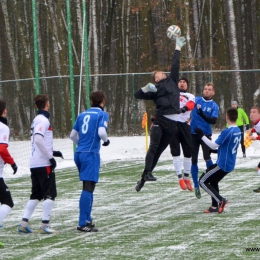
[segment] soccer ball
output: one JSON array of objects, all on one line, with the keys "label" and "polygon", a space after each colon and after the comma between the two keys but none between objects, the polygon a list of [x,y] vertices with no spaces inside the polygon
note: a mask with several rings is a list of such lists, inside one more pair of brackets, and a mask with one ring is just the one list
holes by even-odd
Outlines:
[{"label": "soccer ball", "polygon": [[167,37],[172,40],[174,40],[177,38],[175,37],[180,37],[181,33],[181,28],[180,30],[179,26],[175,25],[171,25],[167,30]]}]

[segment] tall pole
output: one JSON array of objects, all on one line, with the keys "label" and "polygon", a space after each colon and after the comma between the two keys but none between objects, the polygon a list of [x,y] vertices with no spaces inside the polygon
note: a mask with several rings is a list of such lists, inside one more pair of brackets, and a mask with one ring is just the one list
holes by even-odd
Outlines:
[{"label": "tall pole", "polygon": [[38,43],[37,26],[37,15],[36,0],[32,0],[32,9],[33,23],[33,27],[34,45],[34,54],[35,72],[35,78],[36,94],[39,94],[40,92],[40,88],[39,73],[39,69],[38,52]]},{"label": "tall pole", "polygon": [[83,16],[85,19],[85,23],[83,28],[84,32],[84,40],[83,38],[84,43],[85,61],[85,67],[86,81],[85,79],[86,85],[86,103],[88,109],[90,106],[90,98],[89,100],[90,92],[90,85],[89,68],[89,63],[88,48],[88,44],[87,23],[87,19],[86,4],[85,0],[83,0],[82,4],[83,6]]},{"label": "tall pole", "polygon": [[66,0],[67,18],[68,36],[68,46],[69,62],[70,80],[70,86],[71,104],[71,110],[72,126],[74,125],[75,121],[75,108],[74,89],[74,75],[73,70],[72,45],[71,26],[71,21],[70,4],[70,0]]}]

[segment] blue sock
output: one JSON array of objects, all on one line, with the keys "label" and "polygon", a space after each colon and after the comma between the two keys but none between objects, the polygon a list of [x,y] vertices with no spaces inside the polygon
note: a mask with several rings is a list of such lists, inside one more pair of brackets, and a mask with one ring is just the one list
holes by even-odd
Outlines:
[{"label": "blue sock", "polygon": [[193,179],[194,187],[197,188],[199,187],[198,178],[198,165],[192,164],[191,169],[191,174]]},{"label": "blue sock", "polygon": [[86,225],[86,221],[90,221],[91,223],[91,216],[92,206],[93,198],[93,194],[87,191],[83,190],[81,194],[81,196],[79,202],[79,224],[77,225],[82,226]]},{"label": "blue sock", "polygon": [[211,159],[208,161],[206,161],[206,165],[207,169],[211,167],[210,166],[214,165],[213,164],[213,161]]}]

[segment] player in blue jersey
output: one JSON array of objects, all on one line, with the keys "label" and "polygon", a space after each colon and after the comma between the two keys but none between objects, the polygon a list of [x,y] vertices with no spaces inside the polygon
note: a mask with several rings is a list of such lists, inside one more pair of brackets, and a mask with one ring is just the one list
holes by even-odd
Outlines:
[{"label": "player in blue jersey", "polygon": [[191,120],[190,127],[191,125],[192,143],[192,159],[191,172],[194,184],[195,194],[198,199],[201,199],[201,194],[198,181],[198,171],[199,173],[198,164],[198,157],[200,145],[202,147],[203,157],[206,162],[206,167],[209,168],[213,163],[211,159],[210,153],[210,149],[197,135],[195,130],[198,126],[203,132],[206,137],[211,140],[212,132],[211,125],[216,124],[219,112],[219,107],[212,99],[215,93],[214,87],[213,83],[209,82],[204,86],[203,93],[203,97],[199,96],[195,98],[195,107],[191,113]]},{"label": "player in blue jersey", "polygon": [[100,162],[100,141],[103,140],[103,146],[108,146],[110,142],[107,136],[108,121],[109,117],[107,113],[103,111],[104,105],[105,107],[106,97],[102,91],[97,91],[95,92],[91,92],[90,96],[91,104],[91,108],[85,111],[79,115],[71,132],[70,137],[77,146],[74,157],[74,160],[78,168],[80,181],[83,181],[83,187],[79,202],[79,220],[77,230],[83,232],[96,232],[98,231],[92,221],[91,213],[93,202],[93,193],[99,178]]},{"label": "player in blue jersey", "polygon": [[219,193],[219,187],[218,183],[229,173],[234,169],[236,161],[237,151],[240,143],[241,137],[241,132],[239,128],[236,124],[236,121],[238,117],[238,112],[236,108],[227,108],[226,115],[226,120],[229,126],[228,128],[224,129],[215,141],[211,141],[205,136],[203,131],[199,128],[195,129],[197,136],[202,139],[202,141],[212,149],[217,149],[218,157],[216,163],[210,166],[201,176],[199,180],[200,185],[212,198],[212,204],[210,208],[204,211],[206,213],[212,213],[216,212],[221,213],[223,212],[224,208],[229,201],[223,197]]}]

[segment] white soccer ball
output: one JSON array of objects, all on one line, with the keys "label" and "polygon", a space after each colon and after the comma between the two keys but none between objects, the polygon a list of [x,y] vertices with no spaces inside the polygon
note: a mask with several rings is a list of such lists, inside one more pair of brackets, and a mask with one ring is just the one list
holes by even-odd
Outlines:
[{"label": "white soccer ball", "polygon": [[180,30],[179,26],[175,25],[171,25],[167,30],[167,37],[172,40],[175,40],[176,38],[181,36],[181,28]]}]

